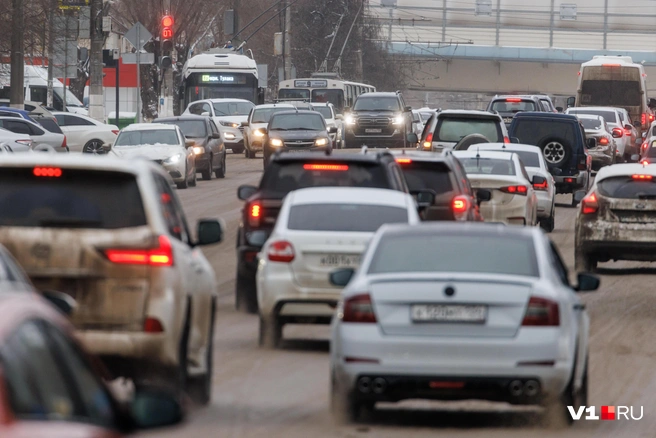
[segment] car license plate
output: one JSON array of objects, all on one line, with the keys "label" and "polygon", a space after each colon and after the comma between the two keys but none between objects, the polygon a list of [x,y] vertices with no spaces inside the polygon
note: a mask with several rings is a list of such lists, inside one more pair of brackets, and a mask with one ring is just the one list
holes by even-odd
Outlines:
[{"label": "car license plate", "polygon": [[365,129],[365,133],[382,133],[382,129]]},{"label": "car license plate", "polygon": [[337,267],[358,267],[360,263],[360,255],[336,254],[325,254],[320,257],[320,266]]},{"label": "car license plate", "polygon": [[487,313],[487,306],[483,305],[413,305],[411,308],[411,314],[413,322],[453,322],[476,323],[481,323],[485,322]]},{"label": "car license plate", "polygon": [[503,118],[504,123],[510,123],[512,122],[512,118],[508,117],[504,117],[506,118]]},{"label": "car license plate", "polygon": [[295,152],[299,153],[302,152],[306,152],[309,150],[307,149],[302,149],[297,148],[293,149],[287,149],[286,152]]}]

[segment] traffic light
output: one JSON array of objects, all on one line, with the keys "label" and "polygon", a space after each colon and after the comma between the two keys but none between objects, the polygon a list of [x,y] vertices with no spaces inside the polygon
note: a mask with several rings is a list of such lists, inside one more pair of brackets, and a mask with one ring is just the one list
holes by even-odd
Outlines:
[{"label": "traffic light", "polygon": [[164,15],[161,20],[161,50],[165,55],[173,49],[173,41],[172,43],[173,35],[173,29],[174,21],[173,16],[169,15]]}]

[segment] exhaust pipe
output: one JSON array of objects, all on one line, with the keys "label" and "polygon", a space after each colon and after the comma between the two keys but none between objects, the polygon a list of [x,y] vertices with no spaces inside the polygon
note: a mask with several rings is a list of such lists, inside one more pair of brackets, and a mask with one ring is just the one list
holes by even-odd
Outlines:
[{"label": "exhaust pipe", "polygon": [[521,381],[517,380],[514,380],[510,382],[509,387],[509,391],[512,396],[517,397],[521,396],[523,392],[523,385]]},{"label": "exhaust pipe", "polygon": [[533,397],[537,395],[540,391],[540,387],[539,383],[535,380],[530,380],[525,383],[524,387],[524,391],[525,395],[529,397]]},{"label": "exhaust pipe", "polygon": [[373,384],[373,392],[377,394],[382,394],[386,389],[387,384],[385,379],[379,377],[379,378],[374,379]]},{"label": "exhaust pipe", "polygon": [[370,378],[368,377],[361,377],[358,381],[358,390],[363,393],[369,393],[371,390],[372,383]]}]

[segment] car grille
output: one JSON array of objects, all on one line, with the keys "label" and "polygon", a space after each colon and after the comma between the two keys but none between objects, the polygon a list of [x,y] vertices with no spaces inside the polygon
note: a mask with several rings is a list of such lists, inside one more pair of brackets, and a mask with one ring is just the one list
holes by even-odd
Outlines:
[{"label": "car grille", "polygon": [[296,140],[292,141],[288,141],[284,142],[285,147],[292,148],[312,147],[314,144],[314,140],[308,141],[303,140],[299,141],[300,140]]},{"label": "car grille", "polygon": [[390,124],[390,118],[360,118],[357,122],[359,126],[368,127],[384,127]]},{"label": "car grille", "polygon": [[656,223],[656,211],[625,210],[618,210],[612,209],[611,211],[617,218],[620,222],[631,223]]}]

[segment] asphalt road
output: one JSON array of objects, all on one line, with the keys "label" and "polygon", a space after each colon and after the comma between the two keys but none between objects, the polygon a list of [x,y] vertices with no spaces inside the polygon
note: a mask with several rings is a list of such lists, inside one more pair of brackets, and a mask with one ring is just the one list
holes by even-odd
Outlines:
[{"label": "asphalt road", "polygon": [[[602,286],[599,291],[586,294],[583,298],[591,318],[590,363],[590,404],[597,407],[597,416],[601,405],[622,405],[645,408],[641,421],[579,421],[570,429],[558,431],[540,428],[537,411],[514,408],[509,405],[478,402],[441,403],[437,402],[411,402],[381,407],[362,423],[355,426],[335,426],[329,411],[328,327],[286,326],[284,335],[286,339],[281,350],[273,351],[261,349],[257,344],[258,316],[238,313],[234,310],[235,245],[236,229],[242,203],[235,195],[240,184],[258,184],[262,168],[262,158],[248,160],[242,155],[228,155],[226,176],[224,180],[198,181],[198,187],[179,191],[190,223],[204,217],[222,217],[227,225],[226,241],[205,251],[217,274],[220,296],[215,338],[213,401],[208,407],[192,409],[186,421],[179,426],[142,433],[143,437],[287,437],[461,437],[656,437],[656,341],[656,268],[641,263],[609,263],[601,265]],[[561,195],[557,210],[556,229],[551,236],[572,271],[574,264],[574,222],[576,210],[568,206],[570,196]]]}]

